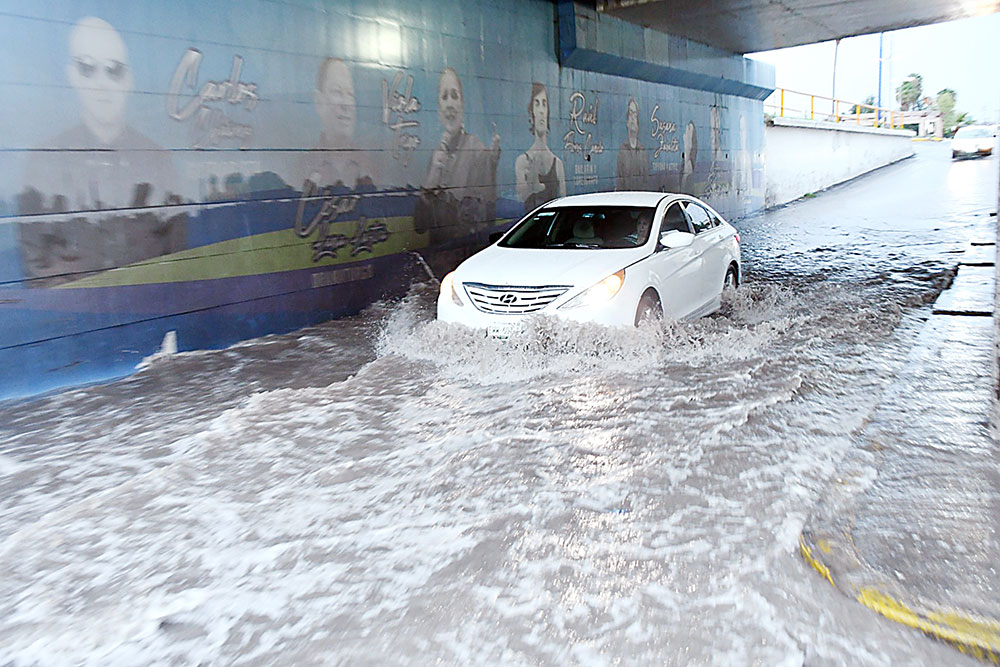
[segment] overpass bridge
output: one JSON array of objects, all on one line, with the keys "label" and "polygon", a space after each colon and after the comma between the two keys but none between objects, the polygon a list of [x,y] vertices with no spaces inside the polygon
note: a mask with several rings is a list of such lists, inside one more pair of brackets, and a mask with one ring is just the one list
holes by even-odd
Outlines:
[{"label": "overpass bridge", "polygon": [[678,2],[670,0],[596,0],[598,12],[665,32],[677,34],[739,54],[772,50],[985,15],[1000,11],[1000,3],[996,0],[931,0],[917,3],[900,0],[706,0],[698,2]]}]

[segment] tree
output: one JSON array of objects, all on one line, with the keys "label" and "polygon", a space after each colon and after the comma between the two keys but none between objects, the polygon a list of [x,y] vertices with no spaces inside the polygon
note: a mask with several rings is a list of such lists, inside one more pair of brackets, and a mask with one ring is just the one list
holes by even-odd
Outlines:
[{"label": "tree", "polygon": [[901,84],[897,89],[896,93],[896,97],[902,111],[919,109],[921,105],[922,83],[922,76],[916,73],[911,73]]},{"label": "tree", "polygon": [[935,100],[934,107],[937,111],[941,113],[943,130],[945,135],[949,135],[955,125],[956,115],[955,107],[957,96],[954,90],[946,88],[938,92]]},{"label": "tree", "polygon": [[856,105],[853,106],[850,112],[851,114],[856,115],[867,113],[872,113],[873,109],[872,108],[875,104],[875,95],[870,95],[864,100],[863,104],[868,106]]},{"label": "tree", "polygon": [[955,121],[955,129],[968,125],[972,125],[977,124],[975,120],[971,115],[966,112],[962,112],[956,116]]},{"label": "tree", "polygon": [[943,129],[946,136],[952,136],[958,128],[966,125],[975,124],[974,118],[966,112],[959,112],[956,107],[957,101],[957,93],[951,89],[945,88],[938,92],[933,108],[941,113]]}]

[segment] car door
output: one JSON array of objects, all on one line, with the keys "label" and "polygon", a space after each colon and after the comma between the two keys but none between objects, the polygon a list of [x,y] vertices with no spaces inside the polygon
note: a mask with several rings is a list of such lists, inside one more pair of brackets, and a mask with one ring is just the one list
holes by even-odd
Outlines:
[{"label": "car door", "polygon": [[713,214],[696,202],[688,200],[684,203],[685,211],[695,232],[695,240],[692,246],[696,248],[701,258],[697,289],[698,301],[696,308],[702,308],[711,305],[719,297],[727,268],[725,246],[723,242],[724,229]]},{"label": "car door", "polygon": [[[649,281],[658,292],[665,317],[677,319],[684,318],[693,312],[698,306],[700,296],[697,292],[698,276],[701,272],[700,251],[692,246],[669,249],[663,247],[657,242],[656,249],[652,255],[642,262],[649,267]],[[675,202],[668,206],[660,220],[656,238],[666,230],[691,231],[689,220],[680,202]]]}]

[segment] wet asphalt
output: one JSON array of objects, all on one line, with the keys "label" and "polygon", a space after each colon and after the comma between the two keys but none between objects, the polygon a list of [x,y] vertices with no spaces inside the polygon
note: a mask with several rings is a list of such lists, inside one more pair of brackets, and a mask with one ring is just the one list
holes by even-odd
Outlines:
[{"label": "wet asphalt", "polygon": [[[994,661],[1000,656],[1000,575],[1000,449],[998,445],[997,404],[996,237],[986,234],[973,238],[960,257],[953,281],[937,298],[904,363],[878,400],[854,447],[840,464],[834,489],[818,503],[803,532],[811,556],[827,568],[833,583],[849,596],[871,599],[872,590],[890,597],[891,602],[876,598],[874,606],[887,614],[905,606],[904,622],[933,619],[931,635],[958,639],[964,650],[992,652]],[[953,163],[952,169],[967,169],[964,163]],[[989,212],[995,228],[996,207]]]}]

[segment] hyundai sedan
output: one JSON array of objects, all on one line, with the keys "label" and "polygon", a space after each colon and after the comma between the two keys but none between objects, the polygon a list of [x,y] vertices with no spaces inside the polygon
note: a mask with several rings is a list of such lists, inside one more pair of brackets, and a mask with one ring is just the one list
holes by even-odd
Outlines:
[{"label": "hyundai sedan", "polygon": [[528,315],[543,315],[606,325],[635,326],[651,318],[693,319],[717,311],[724,290],[739,285],[741,258],[738,232],[710,206],[692,196],[649,192],[612,192],[570,196],[551,201],[526,215],[495,243],[469,258],[442,280],[437,305],[438,319],[487,330],[491,335],[510,335]]}]

